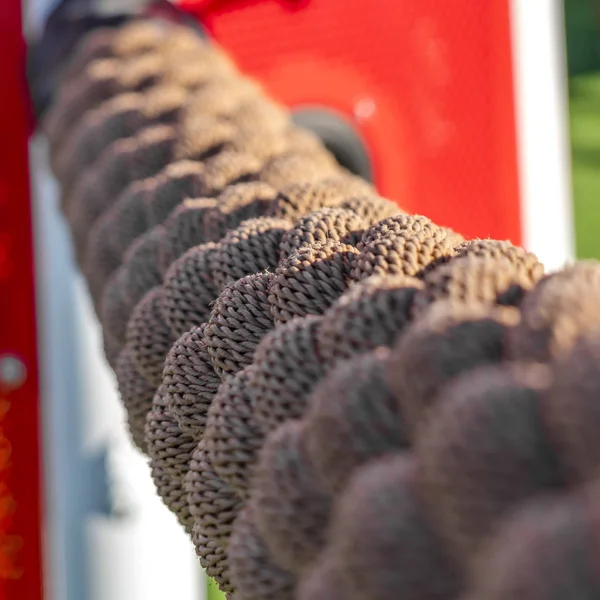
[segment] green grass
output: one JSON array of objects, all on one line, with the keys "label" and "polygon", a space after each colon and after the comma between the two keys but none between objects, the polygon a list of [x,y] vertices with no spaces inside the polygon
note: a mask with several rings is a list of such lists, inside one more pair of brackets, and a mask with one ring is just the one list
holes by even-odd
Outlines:
[{"label": "green grass", "polygon": [[224,600],[225,596],[219,589],[215,581],[211,578],[207,577],[207,600]]},{"label": "green grass", "polygon": [[581,258],[600,258],[600,72],[573,77],[570,82],[570,123],[572,154],[572,171],[576,241],[577,255]]}]

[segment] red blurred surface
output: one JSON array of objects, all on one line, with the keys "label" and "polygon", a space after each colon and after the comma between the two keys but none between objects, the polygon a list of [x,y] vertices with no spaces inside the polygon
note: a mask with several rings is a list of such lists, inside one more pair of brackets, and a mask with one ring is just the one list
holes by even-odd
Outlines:
[{"label": "red blurred surface", "polygon": [[0,598],[14,600],[37,600],[42,598],[40,451],[39,434],[39,389],[37,355],[32,226],[28,165],[28,138],[30,119],[25,72],[25,46],[22,34],[21,0],[0,0],[0,79],[2,86],[0,103],[0,356],[10,353],[20,359],[27,367],[27,378],[19,389],[4,389],[0,382]]},{"label": "red blurred surface", "polygon": [[342,113],[354,123],[368,144],[380,193],[395,199],[409,211],[425,214],[440,224],[451,226],[469,236],[487,236],[521,242],[509,6],[509,0],[417,0],[180,0],[180,5],[198,17],[217,40],[235,57],[242,71],[259,79],[273,96],[291,106],[323,104]]}]

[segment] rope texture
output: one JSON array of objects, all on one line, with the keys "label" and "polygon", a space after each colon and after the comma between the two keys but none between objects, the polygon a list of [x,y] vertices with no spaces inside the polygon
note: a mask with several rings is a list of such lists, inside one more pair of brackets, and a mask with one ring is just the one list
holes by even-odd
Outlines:
[{"label": "rope texture", "polygon": [[377,195],[370,185],[344,171],[313,136],[294,127],[286,110],[265,98],[259,86],[243,78],[224,54],[182,26],[139,22],[89,35],[75,55],[44,126],[50,142],[50,162],[62,186],[62,207],[103,328],[106,357],[114,368],[133,441],[148,457],[157,492],[191,537],[201,564],[224,592],[240,600],[393,600],[598,598],[597,549],[589,534],[598,524],[600,444],[600,379],[599,264],[583,261],[546,276],[537,257],[505,241],[468,240]]}]

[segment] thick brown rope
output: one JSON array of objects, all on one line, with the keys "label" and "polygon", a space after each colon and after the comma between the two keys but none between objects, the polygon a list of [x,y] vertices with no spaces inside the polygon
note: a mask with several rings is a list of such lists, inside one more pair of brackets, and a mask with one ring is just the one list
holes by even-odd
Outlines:
[{"label": "thick brown rope", "polygon": [[[344,172],[314,138],[290,126],[287,112],[264,99],[259,87],[240,78],[226,59],[211,72],[209,46],[180,28],[138,28],[100,33],[81,48],[48,121],[53,165],[64,186],[65,207],[103,325],[105,350],[115,369],[133,440],[150,455],[156,490],[191,535],[201,563],[225,591],[243,599],[359,600],[475,598],[550,600],[558,589],[566,597],[596,597],[598,583],[580,565],[597,559],[585,533],[597,526],[598,419],[595,400],[599,392],[597,315],[599,266],[585,262],[544,277],[538,258],[504,241],[469,240],[422,217],[402,214],[395,204],[376,196],[370,185]],[[167,70],[183,60],[197,67]]]}]

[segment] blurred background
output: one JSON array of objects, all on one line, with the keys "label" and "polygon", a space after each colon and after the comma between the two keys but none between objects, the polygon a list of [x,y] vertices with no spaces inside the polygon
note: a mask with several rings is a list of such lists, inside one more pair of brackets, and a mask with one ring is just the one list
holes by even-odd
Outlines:
[{"label": "blurred background", "polygon": [[[144,458],[132,448],[122,424],[123,412],[116,393],[114,377],[103,360],[98,326],[83,281],[73,263],[70,239],[56,206],[57,186],[47,168],[44,139],[37,137],[30,146],[38,283],[42,404],[46,490],[47,546],[46,586],[49,600],[149,600],[169,598],[195,600],[216,594],[200,572],[188,541],[154,493]],[[521,189],[525,227],[524,241],[553,269],[572,257],[571,241],[578,258],[600,258],[600,80],[600,0],[510,0],[520,25],[513,25],[515,78],[520,107],[518,129],[523,133],[520,168],[522,179],[533,176]],[[425,149],[418,155],[426,192],[433,200],[421,211],[438,222],[459,217],[473,235],[490,235],[478,223],[497,224],[496,213],[482,209],[479,223],[466,221],[474,207],[467,194],[461,204],[443,203],[426,169],[434,170]],[[386,122],[380,130],[367,124],[373,102],[367,97],[357,100],[355,115],[372,147],[380,143],[391,160],[378,162],[371,146],[372,167],[389,190],[402,190],[401,148],[388,153]],[[51,0],[24,1],[26,32],[36,34],[55,1]],[[492,192],[501,199],[510,186],[500,174],[511,170],[501,163],[497,172],[481,175],[498,181]],[[478,14],[471,15],[469,36],[482,42],[482,54],[488,53],[485,30],[478,38],[473,31],[481,26]],[[487,161],[476,146],[462,139],[460,146],[473,154],[458,159]],[[477,197],[477,176],[470,187],[461,179],[443,181]],[[503,231],[519,230],[522,225],[501,211]],[[285,72],[274,78],[273,92],[288,93]],[[436,52],[427,43],[427,24],[424,20],[421,60]],[[430,81],[419,91],[425,99],[434,97],[437,87]],[[251,57],[241,70],[259,73],[262,66]],[[237,37],[247,42],[256,32],[232,28]],[[493,80],[480,99],[494,104]],[[387,96],[382,92],[377,106],[382,114]],[[444,175],[454,174],[452,163],[445,163]],[[347,156],[362,166],[362,154]],[[464,97],[455,97],[455,107],[464,103]],[[228,37],[227,26],[215,30]],[[415,126],[417,140],[426,135]],[[539,158],[537,165],[527,161],[532,155]],[[468,121],[472,116],[467,108],[463,117]],[[558,206],[564,200],[568,205],[566,211]],[[393,21],[389,31],[398,35]],[[498,55],[509,51],[496,48]],[[480,203],[489,198],[481,193]],[[385,0],[373,2],[385,6]]]},{"label": "blurred background", "polygon": [[580,258],[600,258],[600,237],[598,233],[600,226],[600,42],[600,2],[596,0],[565,0],[564,5],[567,56],[571,154],[572,158],[572,177],[577,253]]}]

